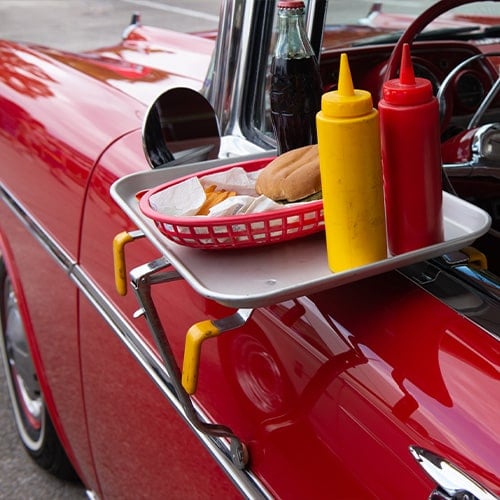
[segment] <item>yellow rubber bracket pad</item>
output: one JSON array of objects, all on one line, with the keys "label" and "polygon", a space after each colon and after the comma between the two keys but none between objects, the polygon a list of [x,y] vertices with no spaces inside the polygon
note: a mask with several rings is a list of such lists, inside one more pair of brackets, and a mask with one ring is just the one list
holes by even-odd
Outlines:
[{"label": "yellow rubber bracket pad", "polygon": [[126,231],[124,231],[116,235],[113,240],[113,252],[114,266],[115,286],[120,296],[125,296],[127,292],[127,285],[126,268],[124,246],[135,239],[133,235]]},{"label": "yellow rubber bracket pad", "polygon": [[197,385],[201,352],[201,345],[206,340],[218,336],[222,331],[213,324],[212,320],[205,320],[192,325],[187,332],[186,338],[182,374],[182,384],[187,393],[191,395],[195,393]]},{"label": "yellow rubber bracket pad", "polygon": [[488,267],[487,258],[485,254],[473,247],[466,247],[461,250],[468,255],[469,259],[468,265],[474,269],[481,270],[486,270]]}]

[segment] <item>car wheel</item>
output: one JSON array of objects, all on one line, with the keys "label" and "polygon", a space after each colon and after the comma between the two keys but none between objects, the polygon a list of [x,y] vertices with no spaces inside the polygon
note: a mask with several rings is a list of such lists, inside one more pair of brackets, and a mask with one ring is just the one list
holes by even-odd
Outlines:
[{"label": "car wheel", "polygon": [[28,344],[24,327],[15,292],[2,260],[0,259],[0,352],[5,370],[8,389],[14,415],[15,424],[20,438],[24,447],[28,453],[37,464],[57,477],[67,480],[77,480],[77,476],[59,440],[47,411]]}]

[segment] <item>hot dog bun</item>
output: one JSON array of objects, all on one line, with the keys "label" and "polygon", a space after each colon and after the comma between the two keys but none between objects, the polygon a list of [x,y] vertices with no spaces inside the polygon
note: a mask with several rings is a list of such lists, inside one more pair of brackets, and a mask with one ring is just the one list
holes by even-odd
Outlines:
[{"label": "hot dog bun", "polygon": [[317,145],[311,145],[289,151],[280,155],[266,166],[259,175],[256,182],[256,190],[258,194],[262,194],[276,201],[285,201],[292,202],[301,200],[321,191],[321,185],[318,150]]}]

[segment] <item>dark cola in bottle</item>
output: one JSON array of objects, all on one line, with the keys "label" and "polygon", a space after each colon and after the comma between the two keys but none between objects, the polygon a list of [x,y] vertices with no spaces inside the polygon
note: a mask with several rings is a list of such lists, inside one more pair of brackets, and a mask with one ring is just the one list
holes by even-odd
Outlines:
[{"label": "dark cola in bottle", "polygon": [[321,107],[321,101],[322,89],[318,63],[304,28],[304,22],[305,10],[303,1],[278,1],[278,35],[271,67],[271,78],[270,101],[273,128],[277,143],[278,154],[317,142],[316,125],[316,115]]}]

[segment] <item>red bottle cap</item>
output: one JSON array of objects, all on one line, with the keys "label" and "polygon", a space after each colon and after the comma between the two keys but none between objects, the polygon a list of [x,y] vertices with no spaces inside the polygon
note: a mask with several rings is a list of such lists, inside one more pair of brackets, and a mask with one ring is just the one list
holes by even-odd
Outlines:
[{"label": "red bottle cap", "polygon": [[433,91],[431,82],[424,78],[415,77],[411,57],[409,45],[404,43],[402,54],[399,78],[390,80],[384,83],[383,88],[383,98],[387,103],[397,105],[416,105],[426,103],[433,99]]},{"label": "red bottle cap", "polygon": [[279,0],[277,7],[283,9],[296,9],[305,8],[305,5],[303,1],[287,1],[281,0],[280,2]]}]

